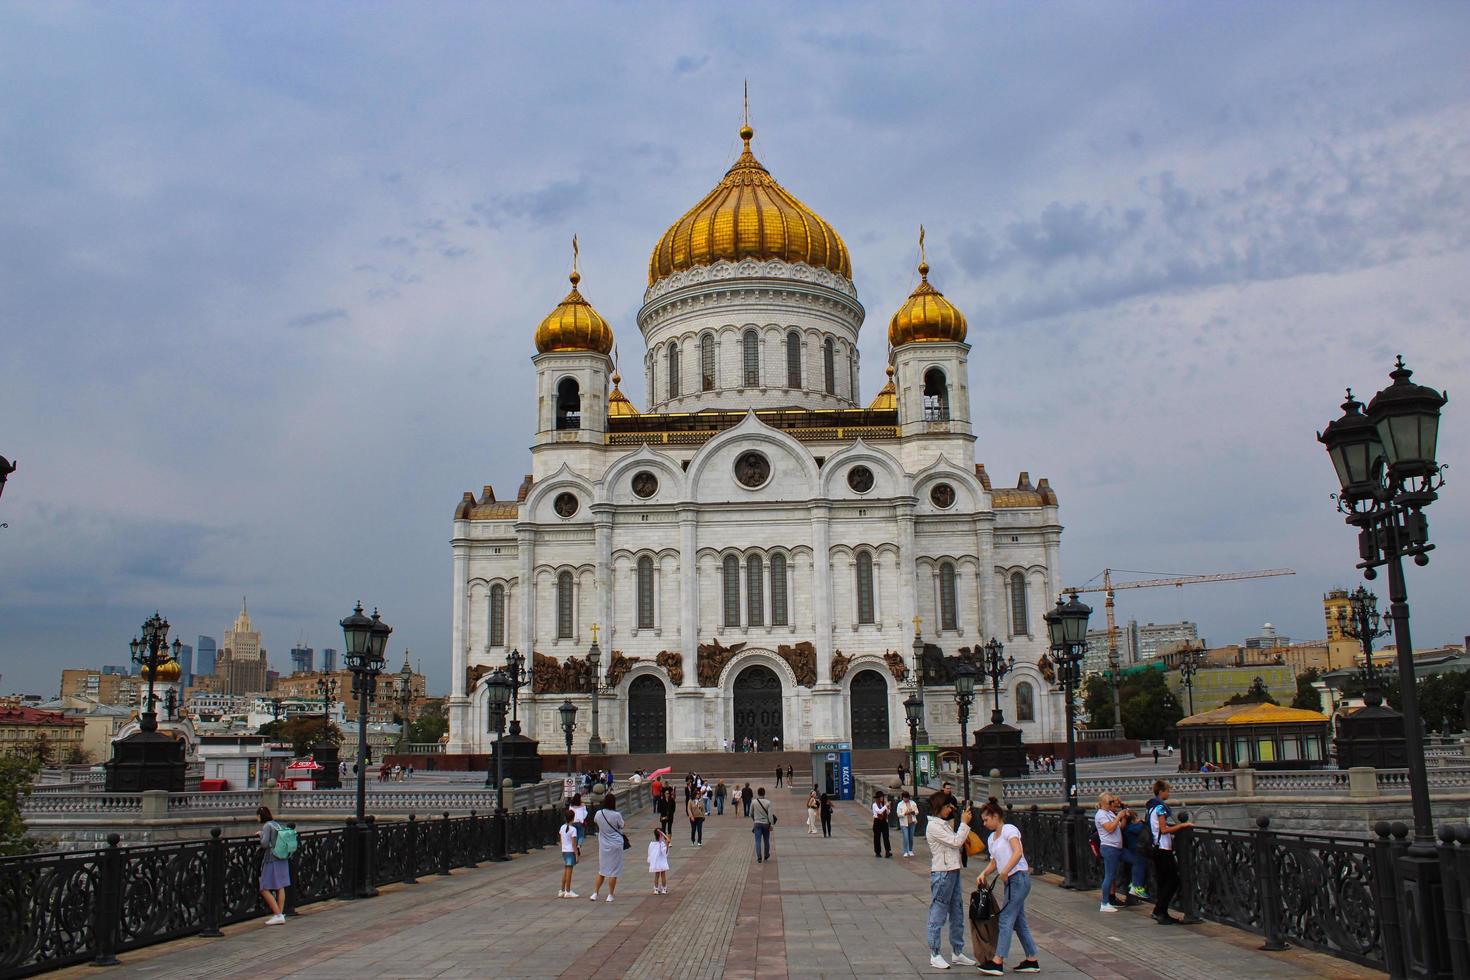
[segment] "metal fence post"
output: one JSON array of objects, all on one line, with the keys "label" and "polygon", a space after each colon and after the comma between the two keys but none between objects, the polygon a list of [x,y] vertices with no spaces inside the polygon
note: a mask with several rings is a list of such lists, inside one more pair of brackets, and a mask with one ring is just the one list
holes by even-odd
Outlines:
[{"label": "metal fence post", "polygon": [[[1174,836],[1176,859],[1178,863],[1178,871],[1181,881],[1179,892],[1179,899],[1182,916],[1182,924],[1198,924],[1203,921],[1198,913],[1198,898],[1195,890],[1196,880],[1194,872],[1196,861],[1197,836],[1193,829],[1185,829]],[[1189,814],[1182,810],[1179,815],[1179,822],[1189,822]],[[1144,833],[1152,833],[1146,829]],[[1158,887],[1155,881],[1154,888]]]},{"label": "metal fence post", "polygon": [[340,897],[344,899],[357,899],[358,895],[358,879],[360,864],[359,856],[360,842],[356,817],[347,817],[344,823],[341,852],[343,864]]},{"label": "metal fence post", "polygon": [[[290,883],[285,889],[286,910],[284,914],[288,917],[295,917],[300,915],[297,906],[297,899],[298,895],[296,883],[299,879],[299,861],[297,855],[299,848],[297,853],[293,853],[289,859],[289,873]],[[291,822],[285,825],[294,831],[296,828],[296,822]]]},{"label": "metal fence post", "polygon": [[417,883],[416,871],[417,867],[417,846],[418,828],[415,814],[409,813],[407,820],[407,835],[404,881],[407,885]]},{"label": "metal fence post", "polygon": [[1451,974],[1456,977],[1470,977],[1470,947],[1467,947],[1466,923],[1466,903],[1470,896],[1466,892],[1464,874],[1469,868],[1461,869],[1466,843],[1470,843],[1470,825],[1446,825],[1439,829],[1440,844],[1437,849],[1440,862],[1444,913],[1446,919],[1448,943],[1451,965]]},{"label": "metal fence post", "polygon": [[376,854],[377,836],[376,815],[368,814],[360,831],[362,846],[360,873],[360,897],[367,898],[376,897],[378,893],[375,882],[376,874]]},{"label": "metal fence post", "polygon": [[452,830],[449,811],[445,811],[441,822],[439,856],[439,862],[438,875],[445,876],[450,874],[451,859],[450,855],[452,835]]},{"label": "metal fence post", "polygon": [[1282,937],[1281,926],[1281,903],[1279,870],[1271,854],[1271,833],[1269,829],[1269,818],[1263,815],[1256,819],[1257,830],[1254,835],[1256,865],[1261,893],[1261,918],[1265,942],[1260,948],[1265,951],[1281,951],[1289,948]]},{"label": "metal fence post", "polygon": [[210,829],[210,835],[205,848],[206,870],[203,919],[200,937],[215,938],[223,935],[220,929],[223,919],[225,881],[224,866],[224,848],[221,828],[215,827]]},{"label": "metal fence post", "polygon": [[519,852],[523,854],[529,854],[531,849],[531,811],[522,809],[519,814],[520,820],[520,841]]},{"label": "metal fence post", "polygon": [[457,857],[462,867],[469,868],[477,868],[476,857],[476,843],[478,839],[478,830],[479,818],[475,809],[471,809],[466,826],[467,830],[459,853]]},{"label": "metal fence post", "polygon": [[117,936],[121,912],[122,870],[122,856],[119,849],[120,835],[113,833],[107,837],[108,847],[99,855],[99,869],[100,877],[93,913],[93,934],[96,950],[92,965],[97,966],[117,965],[119,961],[116,956]]},{"label": "metal fence post", "polygon": [[1393,825],[1386,821],[1379,821],[1374,826],[1375,839],[1372,844],[1374,875],[1374,901],[1379,917],[1386,969],[1390,977],[1401,978],[1407,974],[1403,945],[1403,937],[1397,895],[1395,850],[1391,838],[1396,827],[1402,830],[1401,837],[1407,835],[1407,828],[1402,824]]}]

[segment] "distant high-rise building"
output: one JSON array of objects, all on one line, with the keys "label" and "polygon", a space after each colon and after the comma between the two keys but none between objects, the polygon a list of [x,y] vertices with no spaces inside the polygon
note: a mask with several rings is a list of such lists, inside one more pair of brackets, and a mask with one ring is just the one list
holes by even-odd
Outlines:
[{"label": "distant high-rise building", "polygon": [[325,673],[331,673],[337,670],[337,661],[338,651],[332,648],[324,648],[322,651],[322,671]]},{"label": "distant high-rise building", "polygon": [[177,659],[181,667],[181,683],[186,686],[192,683],[193,661],[194,648],[187,644],[181,644],[179,655]]},{"label": "distant high-rise building", "polygon": [[130,665],[105,665],[101,667],[101,674],[128,676],[132,673]]},{"label": "distant high-rise building", "polygon": [[260,633],[253,629],[246,607],[242,599],[242,608],[231,629],[224,633],[223,646],[216,661],[216,671],[224,676],[226,694],[240,695],[265,692],[268,688],[268,662],[266,650],[262,647]]},{"label": "distant high-rise building", "polygon": [[290,649],[290,657],[292,668],[292,673],[314,673],[314,648],[298,646]]},{"label": "distant high-rise building", "polygon": [[1247,637],[1244,642],[1244,648],[1249,649],[1269,649],[1290,646],[1290,638],[1278,635],[1274,626],[1270,622],[1263,625],[1261,634],[1254,636]]},{"label": "distant high-rise building", "polygon": [[217,651],[216,641],[212,637],[199,634],[196,645],[196,673],[202,675],[213,675],[216,669]]}]

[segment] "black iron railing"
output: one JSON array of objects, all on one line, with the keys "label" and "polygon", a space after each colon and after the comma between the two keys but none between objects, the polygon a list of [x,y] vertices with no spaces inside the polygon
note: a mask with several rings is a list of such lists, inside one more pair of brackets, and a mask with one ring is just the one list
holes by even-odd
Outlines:
[{"label": "black iron railing", "polygon": [[[0,978],[21,977],[85,961],[105,965],[117,962],[116,953],[190,935],[217,936],[221,926],[268,914],[258,890],[261,854],[258,836],[225,838],[217,828],[204,840],[124,847],[114,834],[106,847],[91,850],[40,854],[0,859]],[[553,844],[564,812],[559,806],[513,812],[504,817],[476,815],[379,822],[370,816],[364,826],[349,818],[341,828],[299,832],[299,848],[292,859],[288,909],[333,898],[371,897],[381,885],[410,882]]]}]

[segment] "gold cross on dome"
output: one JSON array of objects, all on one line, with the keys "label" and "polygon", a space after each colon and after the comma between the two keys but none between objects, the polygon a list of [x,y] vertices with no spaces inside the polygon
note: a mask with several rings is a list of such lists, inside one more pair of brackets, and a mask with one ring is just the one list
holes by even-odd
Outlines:
[{"label": "gold cross on dome", "polygon": [[593,623],[591,627],[592,641],[595,645],[598,641],[598,633],[599,627],[597,623]]},{"label": "gold cross on dome", "polygon": [[920,635],[921,631],[922,617],[918,615],[915,615],[912,620],[916,635]]}]

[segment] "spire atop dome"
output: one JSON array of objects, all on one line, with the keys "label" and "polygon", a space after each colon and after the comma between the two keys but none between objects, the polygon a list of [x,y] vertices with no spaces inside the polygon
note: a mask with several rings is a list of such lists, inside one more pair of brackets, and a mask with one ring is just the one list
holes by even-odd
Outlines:
[{"label": "spire atop dome", "polygon": [[919,227],[919,239],[920,261],[917,268],[921,276],[921,281],[927,282],[927,276],[929,269],[926,258],[925,247],[925,229],[922,223]]},{"label": "spire atop dome", "polygon": [[571,289],[564,299],[542,320],[535,333],[535,343],[539,353],[554,351],[593,351],[606,355],[613,347],[613,333],[606,321],[579,292],[579,243],[575,234],[572,241],[573,263],[569,278]]}]

